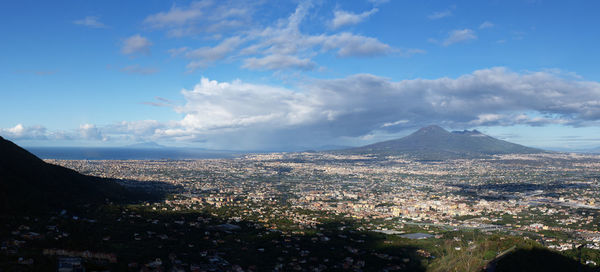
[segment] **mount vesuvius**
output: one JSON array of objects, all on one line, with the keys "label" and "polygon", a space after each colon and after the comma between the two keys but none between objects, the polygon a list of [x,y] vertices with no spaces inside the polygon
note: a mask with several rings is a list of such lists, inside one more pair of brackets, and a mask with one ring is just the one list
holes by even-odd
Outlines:
[{"label": "mount vesuvius", "polygon": [[380,142],[360,147],[352,148],[336,151],[334,153],[353,154],[396,155],[405,155],[416,159],[425,160],[437,160],[467,158],[478,158],[501,154],[521,154],[542,153],[547,152],[540,149],[532,148],[512,143],[494,138],[475,130],[454,131],[450,132],[436,125],[424,127],[413,133],[403,138]]}]

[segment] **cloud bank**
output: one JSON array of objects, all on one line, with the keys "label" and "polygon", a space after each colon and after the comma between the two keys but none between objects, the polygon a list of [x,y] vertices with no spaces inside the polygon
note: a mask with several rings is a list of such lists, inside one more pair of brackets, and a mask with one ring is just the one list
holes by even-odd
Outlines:
[{"label": "cloud bank", "polygon": [[[87,139],[106,140],[113,136],[140,139],[197,142],[204,142],[213,147],[251,149],[320,145],[339,142],[344,139],[366,139],[375,135],[388,135],[430,124],[437,124],[450,128],[460,129],[485,126],[508,126],[517,125],[540,126],[554,124],[573,126],[598,126],[600,119],[600,83],[583,80],[551,71],[517,73],[501,67],[474,71],[456,78],[414,79],[395,81],[369,74],[360,74],[338,79],[313,80],[292,89],[275,86],[248,83],[237,80],[230,82],[219,82],[205,78],[192,88],[181,90],[186,103],[179,105],[166,105],[182,115],[181,119],[168,122],[159,122],[150,120],[125,122],[99,128],[92,125],[81,125],[80,136]],[[49,133],[43,128],[27,128],[20,125],[0,132],[10,137],[46,137]]]},{"label": "cloud bank", "polygon": [[468,128],[476,126],[508,126],[520,124],[534,126],[553,124],[584,126],[597,124],[600,119],[600,83],[572,79],[552,72],[532,72],[516,73],[501,67],[475,71],[457,78],[415,79],[395,82],[378,76],[361,74],[339,79],[315,80],[294,90],[284,88],[246,83],[240,81],[226,82],[216,82],[205,78],[192,89],[181,91],[187,103],[175,109],[185,116],[170,128],[156,131],[156,135],[207,139],[214,135],[245,133],[258,134],[265,132],[269,139],[277,138],[278,132],[283,139],[291,134],[326,141],[342,137],[360,137],[377,132],[391,133],[435,123],[454,128]]}]

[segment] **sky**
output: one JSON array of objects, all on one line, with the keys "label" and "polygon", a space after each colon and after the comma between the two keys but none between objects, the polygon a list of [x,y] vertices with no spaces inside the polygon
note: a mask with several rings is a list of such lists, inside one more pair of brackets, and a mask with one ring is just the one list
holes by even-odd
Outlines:
[{"label": "sky", "polygon": [[368,0],[346,1],[157,1],[23,1],[5,1],[0,16],[0,135],[24,146],[119,146],[150,141],[170,146],[236,150],[290,150],[337,146],[357,146],[404,136],[423,126],[437,124],[449,130],[477,129],[493,137],[534,147],[580,149],[600,146],[600,27],[600,2],[531,0],[449,1]]}]

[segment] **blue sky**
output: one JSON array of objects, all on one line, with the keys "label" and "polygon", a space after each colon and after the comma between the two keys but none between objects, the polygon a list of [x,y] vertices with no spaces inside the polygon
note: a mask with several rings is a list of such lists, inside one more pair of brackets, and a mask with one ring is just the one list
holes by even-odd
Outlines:
[{"label": "blue sky", "polygon": [[402,136],[424,125],[438,124],[448,129],[478,129],[496,137],[531,146],[581,148],[600,145],[600,82],[598,42],[600,35],[597,1],[364,1],[13,1],[5,3],[0,11],[0,116],[0,135],[27,146],[119,146],[138,142],[153,141],[167,145],[231,149],[258,149],[281,150],[329,145],[359,145]]}]

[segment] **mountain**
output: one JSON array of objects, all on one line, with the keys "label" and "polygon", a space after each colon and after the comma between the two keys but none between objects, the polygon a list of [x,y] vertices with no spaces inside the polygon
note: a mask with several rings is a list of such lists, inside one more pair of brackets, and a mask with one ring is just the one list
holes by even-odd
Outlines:
[{"label": "mountain", "polygon": [[469,131],[469,130],[450,132],[436,125],[424,127],[413,133],[403,138],[381,142],[361,147],[346,149],[338,152],[349,154],[366,154],[389,155],[407,155],[414,158],[424,160],[437,160],[461,158],[475,158],[498,154],[509,154],[516,153],[520,154],[529,153],[540,153],[545,151],[539,149],[531,148],[497,139],[484,134],[476,130]]},{"label": "mountain", "polygon": [[126,146],[126,148],[134,148],[151,149],[155,149],[166,148],[168,147],[159,144],[155,142],[140,142],[142,143],[138,143]]},{"label": "mountain", "polygon": [[29,152],[13,143],[0,137],[0,212],[19,212],[38,211],[52,209],[78,209],[85,206],[104,203],[108,200],[115,202],[129,201],[137,199],[143,195],[128,190],[111,180],[83,175],[73,170],[45,162]]},{"label": "mountain", "polygon": [[585,153],[600,154],[600,147],[596,147],[594,148],[588,149],[582,152]]}]

